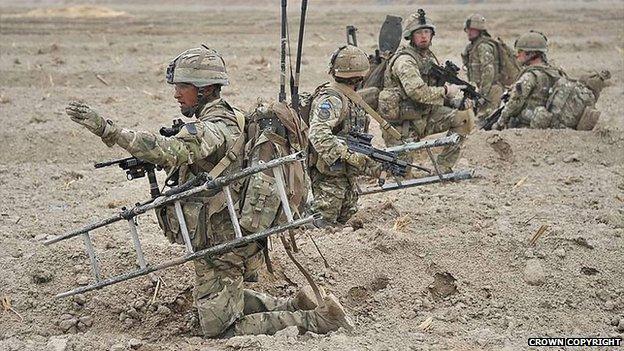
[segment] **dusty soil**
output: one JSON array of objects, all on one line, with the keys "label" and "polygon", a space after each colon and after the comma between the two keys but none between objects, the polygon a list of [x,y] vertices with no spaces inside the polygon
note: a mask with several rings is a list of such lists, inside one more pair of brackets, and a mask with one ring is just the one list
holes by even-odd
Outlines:
[{"label": "dusty soil", "polygon": [[[148,197],[146,180],[128,182],[118,169],[93,170],[94,161],[125,156],[119,148],[108,149],[92,135],[72,123],[62,112],[68,101],[79,97],[124,126],[155,131],[179,114],[169,86],[163,82],[167,61],[186,48],[204,42],[224,53],[232,79],[224,95],[236,105],[249,109],[259,97],[271,99],[278,95],[278,6],[269,1],[183,2],[174,7],[162,1],[105,1],[105,7],[74,8],[62,1],[3,1],[0,5],[0,176],[0,298],[4,300],[0,318],[0,350],[222,350],[226,349],[303,350],[523,350],[530,336],[621,336],[624,325],[624,104],[624,57],[624,4],[619,1],[442,3],[425,5],[438,26],[434,49],[440,58],[458,61],[465,39],[462,29],[464,17],[477,10],[487,16],[494,34],[509,41],[528,29],[539,29],[549,36],[552,60],[576,76],[587,69],[611,69],[614,85],[604,90],[598,105],[603,114],[595,132],[533,131],[476,132],[467,139],[460,167],[475,169],[476,178],[462,183],[423,187],[364,197],[353,225],[333,231],[310,231],[332,268],[325,269],[307,234],[300,236],[300,259],[326,288],[338,296],[355,320],[356,330],[321,335],[284,332],[274,336],[239,337],[226,340],[204,340],[196,335],[189,292],[192,285],[191,267],[181,266],[158,273],[163,283],[156,296],[154,283],[146,277],[73,298],[53,299],[55,294],[85,283],[91,275],[80,238],[46,247],[40,241],[116,212],[117,208]],[[408,15],[417,5],[396,1],[357,1],[348,6],[316,1],[309,6],[301,89],[309,91],[324,80],[328,54],[344,41],[344,25],[357,25],[360,45],[370,51],[375,47],[377,31],[386,14]],[[120,225],[92,233],[106,275],[118,273],[132,266],[135,260],[126,226]],[[305,282],[277,245],[273,253],[277,276],[262,275],[261,282],[251,287],[285,297]],[[158,262],[182,251],[167,243],[151,214],[141,218],[141,235],[149,261]],[[291,30],[295,38],[298,3],[291,4]],[[548,228],[532,247],[528,242],[542,225]]]}]

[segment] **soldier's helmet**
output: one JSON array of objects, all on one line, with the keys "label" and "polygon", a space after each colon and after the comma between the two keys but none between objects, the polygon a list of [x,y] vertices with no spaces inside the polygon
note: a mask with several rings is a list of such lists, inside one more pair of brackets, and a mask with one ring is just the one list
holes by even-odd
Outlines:
[{"label": "soldier's helmet", "polygon": [[224,60],[218,52],[203,45],[201,47],[189,49],[183,52],[173,59],[167,68],[166,75],[166,79],[168,84],[183,83],[191,84],[197,87],[202,87],[216,84],[224,86],[229,84],[229,82]]},{"label": "soldier's helmet", "polygon": [[486,23],[486,19],[483,15],[475,13],[470,16],[466,19],[464,27],[464,31],[467,31],[468,29],[487,30]]},{"label": "soldier's helmet", "polygon": [[539,32],[531,30],[531,31],[520,36],[515,42],[514,46],[517,51],[534,51],[546,53],[548,49],[547,39],[545,35]]},{"label": "soldier's helmet", "polygon": [[406,23],[405,27],[403,31],[403,36],[405,40],[410,40],[413,32],[420,29],[425,28],[431,29],[435,36],[435,31],[436,27],[430,18],[426,17],[424,10],[419,9],[417,13],[411,14],[405,23]]},{"label": "soldier's helmet", "polygon": [[367,54],[356,46],[348,45],[339,48],[332,54],[330,62],[329,73],[334,75],[336,77],[345,78],[364,77],[369,72],[370,66]]}]

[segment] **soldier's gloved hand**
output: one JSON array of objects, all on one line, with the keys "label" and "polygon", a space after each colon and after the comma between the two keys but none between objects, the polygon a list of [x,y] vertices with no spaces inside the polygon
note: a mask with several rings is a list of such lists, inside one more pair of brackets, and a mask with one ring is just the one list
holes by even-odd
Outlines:
[{"label": "soldier's gloved hand", "polygon": [[347,153],[342,157],[344,161],[353,166],[359,169],[363,169],[367,162],[368,157],[362,154],[356,153],[350,152],[352,151],[347,151]]},{"label": "soldier's gloved hand", "polygon": [[87,105],[83,103],[75,101],[71,101],[66,108],[66,114],[70,116],[71,120],[86,127],[90,131],[96,135],[101,137],[103,135],[106,125],[106,121],[101,117]]},{"label": "soldier's gloved hand", "polygon": [[458,95],[462,88],[463,89],[467,87],[463,85],[461,85],[449,84],[445,84],[446,94],[447,98],[451,99]]}]

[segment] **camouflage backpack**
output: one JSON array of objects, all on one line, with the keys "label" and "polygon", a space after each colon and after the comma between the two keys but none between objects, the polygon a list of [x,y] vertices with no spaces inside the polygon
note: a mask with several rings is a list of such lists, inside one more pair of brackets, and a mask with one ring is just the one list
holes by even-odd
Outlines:
[{"label": "camouflage backpack", "polygon": [[531,128],[569,128],[583,130],[591,130],[595,125],[601,113],[594,108],[596,102],[596,98],[591,90],[581,82],[562,75],[555,83],[550,90],[546,106],[537,108],[533,119],[531,122]]},{"label": "camouflage backpack", "polygon": [[[245,167],[250,166],[301,151],[306,155],[308,147],[307,125],[300,119],[295,111],[284,103],[259,103],[253,112],[246,116],[246,126],[245,130],[247,142],[245,148]],[[241,192],[240,216],[240,224],[247,232],[256,232],[266,229],[271,226],[278,220],[284,220],[283,215],[278,216],[281,203],[277,192],[276,183],[272,169],[252,175],[247,179]],[[300,162],[294,162],[283,166],[283,177],[289,202],[293,213],[301,213],[307,196],[308,183],[305,171],[305,166]]]},{"label": "camouflage backpack", "polygon": [[490,38],[491,41],[495,46],[497,50],[497,55],[499,63],[498,70],[499,77],[499,81],[505,86],[509,86],[516,82],[520,69],[519,63],[517,61],[513,50],[499,37],[495,39]]}]

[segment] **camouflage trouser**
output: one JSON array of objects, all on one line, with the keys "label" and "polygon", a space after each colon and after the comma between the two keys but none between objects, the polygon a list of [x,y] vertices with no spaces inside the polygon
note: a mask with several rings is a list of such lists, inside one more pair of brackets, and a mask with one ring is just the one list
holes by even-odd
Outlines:
[{"label": "camouflage trouser", "polygon": [[302,330],[308,330],[319,333],[327,331],[327,325],[312,311],[296,311],[291,298],[277,298],[266,294],[243,288],[243,275],[245,270],[250,268],[249,259],[258,261],[257,257],[261,252],[256,244],[252,243],[234,250],[218,257],[198,259],[194,261],[196,274],[196,285],[194,291],[194,298],[199,314],[200,324],[205,337],[215,337],[220,335],[233,325],[237,334],[271,334],[290,326],[296,326]]},{"label": "camouflage trouser", "polygon": [[340,176],[331,176],[320,173],[317,169],[312,169],[310,173],[311,181],[311,186],[314,199],[310,209],[311,213],[319,213],[322,217],[322,219],[330,223],[338,223],[345,224],[357,211],[357,206],[358,194],[355,187],[356,181],[356,177]]},{"label": "camouflage trouser", "polygon": [[[382,131],[382,137],[388,147],[402,144],[405,141],[414,141],[422,139],[426,136],[446,131],[448,131],[447,136],[453,133],[457,133],[462,137],[458,144],[444,147],[442,151],[436,158],[442,172],[449,172],[459,157],[460,147],[463,142],[465,137],[472,129],[472,125],[468,126],[463,122],[466,118],[471,118],[471,124],[474,124],[472,110],[460,111],[444,106],[431,106],[425,114],[426,118],[410,121],[405,121],[405,123],[391,121],[391,124],[401,132],[403,140],[397,140],[387,133]],[[399,158],[411,163],[415,157],[416,153],[402,153]]]},{"label": "camouflage trouser", "polygon": [[213,337],[221,334],[239,318],[243,315],[244,306],[243,277],[247,270],[256,271],[263,262],[262,252],[257,244],[252,243],[217,257],[209,257],[198,259],[193,261],[195,267],[196,281],[194,292],[194,299],[198,310],[201,328],[206,337]]}]

